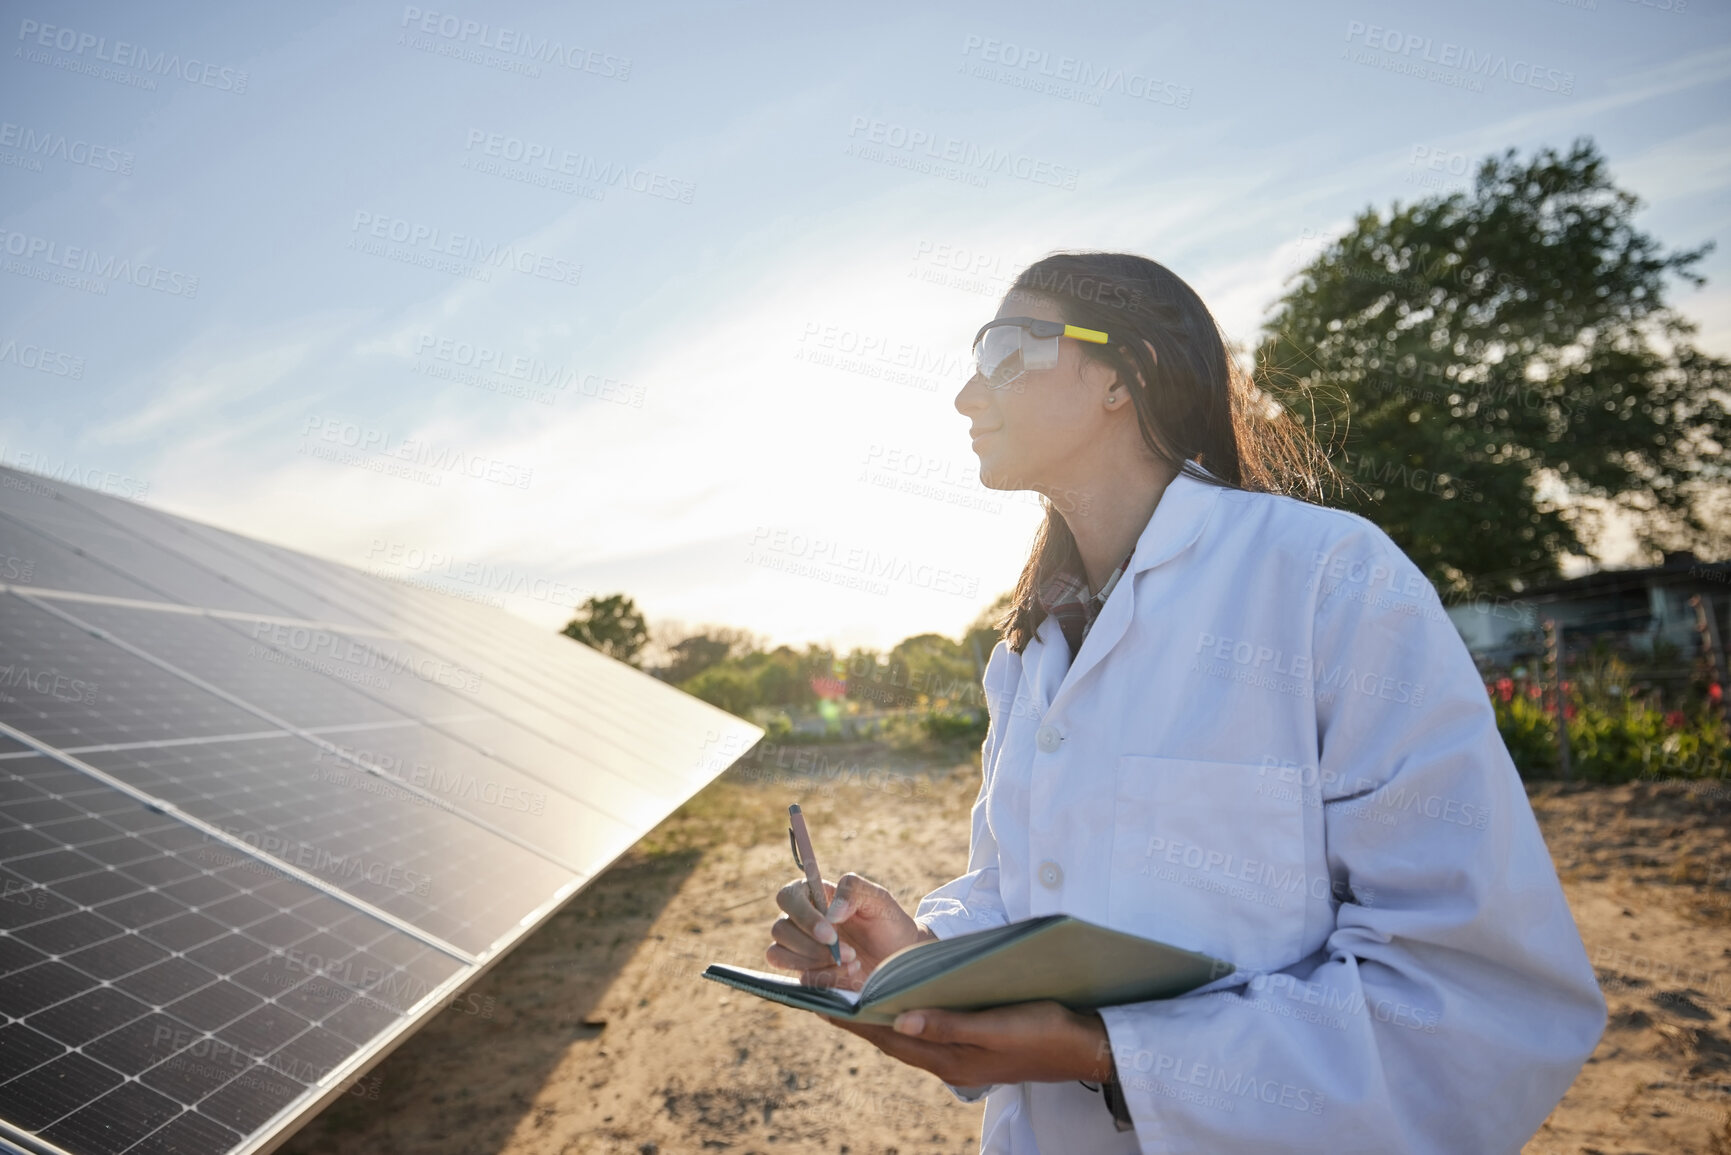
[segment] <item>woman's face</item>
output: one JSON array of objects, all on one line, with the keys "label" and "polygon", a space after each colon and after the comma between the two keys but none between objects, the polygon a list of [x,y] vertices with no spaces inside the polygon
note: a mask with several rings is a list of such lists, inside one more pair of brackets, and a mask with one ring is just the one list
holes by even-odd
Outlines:
[{"label": "woman's face", "polygon": [[[979,458],[981,483],[988,488],[1003,490],[1032,489],[1049,495],[1078,483],[1086,471],[1080,467],[1090,446],[1098,446],[1108,432],[1108,419],[1129,404],[1123,388],[1115,385],[1116,372],[1085,357],[1074,339],[1060,338],[1058,364],[1050,369],[1028,371],[1005,388],[991,389],[976,370],[954,400],[956,409],[969,419],[973,450]],[[997,312],[997,317],[1020,316],[1056,321],[1065,320],[1052,302],[1013,294]],[[1108,396],[1117,398],[1115,405],[1107,405]]]}]

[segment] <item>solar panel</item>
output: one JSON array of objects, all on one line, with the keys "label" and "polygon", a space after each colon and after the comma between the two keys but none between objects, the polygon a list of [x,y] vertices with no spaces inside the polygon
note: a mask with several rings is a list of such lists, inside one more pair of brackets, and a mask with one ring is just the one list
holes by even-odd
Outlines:
[{"label": "solar panel", "polygon": [[158,668],[11,592],[0,598],[0,639],[4,639],[4,660],[0,662],[0,721],[18,728],[47,744],[61,746],[198,737],[260,729],[257,718],[210,694],[194,692]]},{"label": "solar panel", "polygon": [[[97,751],[76,755],[81,761],[227,835],[228,841],[210,833],[199,852],[212,862],[258,857],[300,870],[378,911],[387,912],[471,954],[484,953],[529,910],[552,897],[575,873],[500,838],[451,809],[422,804],[401,791],[394,797],[353,788],[308,744],[287,736],[172,747]],[[509,894],[539,897],[523,909],[500,899]]]},{"label": "solar panel", "polygon": [[[514,696],[505,706],[506,712],[527,715],[540,706],[539,726],[547,728],[545,712],[605,703],[605,712],[587,711],[589,725],[602,728],[611,723],[630,734],[633,741],[673,749],[685,739],[661,728],[649,708],[650,697],[627,691],[617,664],[585,650],[572,662],[570,647],[558,637],[532,630],[502,637],[494,628],[498,611],[421,589],[374,578],[340,565],[179,519],[106,495],[92,494],[99,516],[131,522],[136,531],[187,557],[193,557],[237,586],[254,591],[272,583],[275,599],[285,605],[298,604],[328,622],[366,622],[432,647],[453,645],[467,653],[478,668],[488,672],[491,682],[509,686]],[[499,653],[511,653],[513,661],[500,661]],[[707,762],[699,760],[697,771],[706,773]]]},{"label": "solar panel", "polygon": [[34,586],[83,591],[95,595],[147,598],[156,596],[149,588],[102,564],[76,553],[74,549],[35,529],[13,516],[7,506],[11,494],[10,490],[0,495],[0,581],[27,587]]},{"label": "solar panel", "polygon": [[207,1136],[204,1150],[228,1150],[361,1052],[382,1030],[406,1018],[421,998],[460,977],[464,962],[303,884],[245,861],[208,859],[198,833],[132,797],[44,756],[6,762],[0,776],[5,864],[0,870],[0,952],[6,977],[0,981],[0,1116],[71,1151],[127,1151],[156,1131]]},{"label": "solar panel", "polygon": [[151,592],[159,599],[219,609],[264,611],[266,603],[213,574],[72,505],[61,500],[42,512],[54,514],[54,519],[25,523],[38,538],[91,559]]},{"label": "solar panel", "polygon": [[750,746],[762,731],[605,657],[502,614],[89,491],[0,469],[0,1148],[73,1154],[262,1151],[338,1095],[653,826]]}]

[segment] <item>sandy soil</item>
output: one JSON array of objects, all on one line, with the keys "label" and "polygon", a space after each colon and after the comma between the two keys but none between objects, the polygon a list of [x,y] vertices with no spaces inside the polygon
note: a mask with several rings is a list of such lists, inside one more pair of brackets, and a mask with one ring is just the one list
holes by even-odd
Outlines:
[{"label": "sandy soil", "polygon": [[[570,1153],[801,1152],[903,1155],[975,1151],[980,1108],[956,1102],[940,1085],[811,1016],[728,991],[697,976],[711,960],[761,967],[775,890],[792,875],[782,817],[788,801],[801,801],[828,870],[855,869],[882,882],[908,904],[965,868],[968,808],[977,785],[976,753],[915,760],[863,743],[799,756],[827,758],[828,784],[803,776],[793,749],[775,750],[735,768],[673,816],[494,970],[283,1148],[298,1155],[507,1152],[513,1155]],[[1611,1026],[1578,1081],[1526,1150],[1531,1155],[1667,1155],[1676,1151],[1731,1155],[1731,797],[1678,783],[1641,783],[1607,788],[1537,784],[1531,796],[1610,1006]]]}]

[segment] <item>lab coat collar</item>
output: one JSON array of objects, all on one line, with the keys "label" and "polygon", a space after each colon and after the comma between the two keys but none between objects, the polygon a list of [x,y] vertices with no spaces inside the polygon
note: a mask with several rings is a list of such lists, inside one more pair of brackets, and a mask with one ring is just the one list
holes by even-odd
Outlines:
[{"label": "lab coat collar", "polygon": [[[1140,536],[1128,572],[1133,575],[1154,567],[1172,558],[1196,540],[1213,510],[1222,488],[1221,484],[1197,479],[1186,472],[1179,472],[1168,485]],[[1187,466],[1212,478],[1217,476],[1191,461]]]},{"label": "lab coat collar", "polygon": [[1023,668],[1033,670],[1042,701],[1054,707],[1121,639],[1134,617],[1134,577],[1175,557],[1197,540],[1215,508],[1222,486],[1190,476],[1188,468],[1215,476],[1193,461],[1168,484],[1140,536],[1128,570],[1111,592],[1073,661],[1068,661],[1068,645],[1056,620],[1047,616],[1028,648],[1039,647],[1041,652],[1030,655]]}]

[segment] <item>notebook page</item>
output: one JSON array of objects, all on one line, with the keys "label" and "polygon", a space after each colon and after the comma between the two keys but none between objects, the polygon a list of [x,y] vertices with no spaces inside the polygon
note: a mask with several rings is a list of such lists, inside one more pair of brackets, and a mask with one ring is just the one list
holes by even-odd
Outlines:
[{"label": "notebook page", "polygon": [[807,986],[784,974],[765,972],[734,966],[727,966],[727,970],[737,975],[746,976],[770,987],[795,988],[801,990],[821,991],[839,997],[851,1005],[858,1006],[862,992],[843,988]]}]

